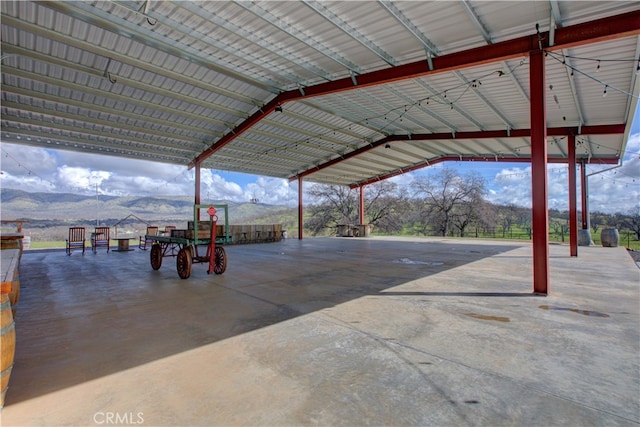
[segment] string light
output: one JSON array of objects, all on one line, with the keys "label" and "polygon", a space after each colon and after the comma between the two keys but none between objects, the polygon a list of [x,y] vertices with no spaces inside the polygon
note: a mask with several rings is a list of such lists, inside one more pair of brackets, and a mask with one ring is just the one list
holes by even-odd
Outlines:
[{"label": "string light", "polygon": [[[404,123],[405,115],[409,114],[413,108],[417,106],[421,107],[423,103],[430,106],[430,101],[434,101],[435,103],[448,106],[450,110],[454,110],[457,102],[472,88],[478,89],[482,82],[494,75],[498,77],[504,76],[506,73],[501,70],[495,70],[452,87],[450,87],[437,93],[433,93],[427,97],[417,100],[411,104],[406,104],[391,109],[378,115],[367,117],[354,124],[361,126],[367,127],[379,120],[384,120],[384,125],[375,130],[385,135],[392,134],[385,132],[397,123]],[[261,160],[265,155],[286,151],[285,148],[276,147],[265,150],[261,152],[249,154],[239,161],[238,166],[260,165]],[[345,130],[345,127],[336,127],[322,133],[318,133],[310,137],[306,137],[305,144],[313,146],[314,141],[320,143],[322,139],[329,135]],[[452,100],[450,95],[460,89],[463,89],[457,97]],[[527,65],[526,61],[522,60],[516,68]],[[352,131],[352,124],[348,124],[348,130]],[[370,143],[371,141],[365,139],[365,143]],[[444,100],[438,100],[440,96]],[[294,148],[298,147],[297,143]]]},{"label": "string light", "polygon": [[[381,115],[364,118],[362,121],[353,123],[365,127],[369,127],[370,123],[382,117],[388,122],[379,131],[382,133],[396,122],[402,123],[405,115],[410,113],[415,106],[421,106],[424,101],[429,106],[431,100],[443,105],[448,105],[450,110],[454,109],[455,105],[467,92],[470,88],[477,89],[482,85],[482,81],[495,74],[498,77],[504,76],[505,72],[501,70],[496,70],[453,87],[450,87],[438,93],[433,93],[428,97],[418,100],[411,105],[406,104],[389,110]],[[567,64],[563,57],[562,61],[565,66],[570,67],[572,76],[574,75],[574,71],[578,72],[604,85],[603,96],[606,96],[609,87],[628,96],[635,96],[601,81],[568,64]],[[271,153],[276,153],[286,151],[286,149],[279,147],[274,147],[259,153],[251,154],[245,160],[249,165],[258,162],[261,156]],[[337,131],[342,131],[346,127],[336,127],[325,133],[319,133],[307,139],[307,144],[312,145],[314,140],[322,139],[324,135],[330,133],[335,135]],[[601,68],[601,62],[610,61],[633,61],[638,63],[638,69],[640,69],[640,58],[631,60],[626,59],[620,60],[613,60],[584,58],[572,57],[578,59],[585,59],[597,61],[596,71]],[[459,89],[464,88],[461,92],[459,96],[455,97],[450,96]],[[547,52],[551,57],[558,60],[557,55],[553,52]],[[558,98],[554,94],[554,100],[560,109],[560,103]],[[518,66],[526,65],[526,61],[522,60]],[[441,97],[448,100],[444,102],[437,97]],[[350,123],[347,128],[351,130],[352,126]],[[518,153],[521,147],[514,149]],[[588,151],[587,144],[584,149]],[[564,56],[567,58],[573,58],[570,56]],[[549,90],[553,90],[552,84]],[[179,174],[174,180],[183,174]],[[567,121],[564,115],[563,120]]]},{"label": "string light", "polygon": [[573,58],[585,60],[597,61],[598,63],[595,71],[599,71],[601,62],[607,61],[612,62],[634,62],[638,61],[638,68],[640,71],[640,59],[609,59],[587,58],[565,56],[561,56],[549,50],[549,56],[557,61],[562,63],[565,67],[569,67],[572,71],[572,76],[574,71],[604,86],[603,98],[607,93],[609,88],[626,96],[636,99],[640,99],[640,97],[617,87],[608,82],[605,82],[567,63],[563,58]]}]

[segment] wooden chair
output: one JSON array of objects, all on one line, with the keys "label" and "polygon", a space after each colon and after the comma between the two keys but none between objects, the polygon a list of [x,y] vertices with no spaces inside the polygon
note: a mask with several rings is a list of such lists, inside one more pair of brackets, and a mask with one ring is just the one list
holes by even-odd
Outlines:
[{"label": "wooden chair", "polygon": [[147,244],[151,245],[152,244],[154,240],[152,239],[148,239],[145,237],[146,235],[153,236],[157,236],[159,231],[159,227],[157,226],[147,226],[146,232],[144,236],[140,236],[139,247],[140,249],[145,250],[147,249]]},{"label": "wooden chair", "polygon": [[95,227],[94,232],[91,238],[91,243],[93,252],[97,254],[97,248],[101,246],[106,247],[108,253],[110,250],[110,235],[109,231],[110,231],[109,227]]},{"label": "wooden chair", "polygon": [[162,231],[162,235],[171,237],[171,230],[176,229],[176,226],[170,225],[166,226],[165,227],[165,228],[163,232]]},{"label": "wooden chair", "polygon": [[66,251],[67,255],[71,255],[73,249],[82,249],[83,256],[85,252],[85,227],[69,227],[69,234],[66,240]]}]

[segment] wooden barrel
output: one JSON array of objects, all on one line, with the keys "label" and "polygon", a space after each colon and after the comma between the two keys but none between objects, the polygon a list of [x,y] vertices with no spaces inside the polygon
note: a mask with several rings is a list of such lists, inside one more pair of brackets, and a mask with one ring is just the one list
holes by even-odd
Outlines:
[{"label": "wooden barrel", "polygon": [[601,232],[601,243],[603,247],[617,247],[619,243],[619,233],[617,229],[610,228],[608,229],[603,229]]},{"label": "wooden barrel", "polygon": [[0,382],[1,392],[0,409],[4,406],[5,397],[8,387],[9,379],[13,365],[15,352],[15,326],[11,310],[11,307],[8,295],[1,293],[0,300],[1,311],[0,316],[1,316],[0,327],[1,331],[0,342],[0,360],[1,378]]},{"label": "wooden barrel", "polygon": [[579,230],[578,231],[578,246],[589,246],[593,243],[592,242],[590,231],[589,229],[581,229]]},{"label": "wooden barrel", "polygon": [[19,272],[16,268],[13,279],[11,291],[8,294],[9,301],[11,305],[11,309],[13,317],[15,318],[17,307],[19,301],[20,293],[20,287]]},{"label": "wooden barrel", "polygon": [[31,243],[31,236],[24,236],[22,240],[22,249],[25,250],[30,249]]}]

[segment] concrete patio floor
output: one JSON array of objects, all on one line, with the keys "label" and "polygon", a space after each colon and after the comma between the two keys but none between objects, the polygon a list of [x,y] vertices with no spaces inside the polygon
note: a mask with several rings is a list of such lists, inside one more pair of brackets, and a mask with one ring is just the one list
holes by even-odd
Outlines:
[{"label": "concrete patio floor", "polygon": [[623,248],[580,247],[578,258],[570,258],[568,245],[550,245],[550,295],[532,296],[532,252],[530,243],[430,238],[375,238],[311,238],[266,244],[227,246],[228,267],[224,275],[207,275],[205,264],[195,264],[190,279],[179,279],[173,258],[165,258],[159,271],[150,269],[149,251],[74,253],[70,257],[58,250],[24,252],[20,269],[22,290],[16,316],[16,358],[1,419],[2,426],[61,425],[236,426],[405,426],[602,425],[639,426],[640,422],[640,271]]}]

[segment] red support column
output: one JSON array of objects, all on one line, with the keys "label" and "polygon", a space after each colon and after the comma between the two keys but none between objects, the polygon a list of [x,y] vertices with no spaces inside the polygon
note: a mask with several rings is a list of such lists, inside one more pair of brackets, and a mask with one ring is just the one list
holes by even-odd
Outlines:
[{"label": "red support column", "polygon": [[[195,177],[194,204],[198,205],[199,204],[201,203],[201,162],[200,164],[199,162],[195,164]],[[200,215],[200,214],[199,210],[198,208],[197,216],[199,219]]]},{"label": "red support column", "polygon": [[547,151],[545,85],[545,67],[544,54],[542,50],[530,51],[530,84],[531,150],[532,172],[532,215],[533,247],[533,293],[545,295],[548,293],[549,271],[548,224]]},{"label": "red support column", "polygon": [[359,189],[359,224],[364,224],[365,219],[364,208],[364,186],[360,186]]},{"label": "red support column", "polygon": [[581,167],[580,171],[581,179],[581,207],[582,213],[581,217],[582,227],[583,230],[589,230],[588,211],[588,190],[586,172],[586,165],[584,161],[581,161],[580,165]]},{"label": "red support column", "polygon": [[304,228],[303,221],[303,180],[301,176],[298,179],[298,230],[299,228],[298,235],[298,239],[301,240],[303,239],[303,226]]},{"label": "red support column", "polygon": [[569,159],[568,168],[569,203],[569,223],[570,245],[570,256],[574,257],[578,257],[578,243],[577,220],[577,191],[576,170],[575,135],[568,135],[568,155]]}]

